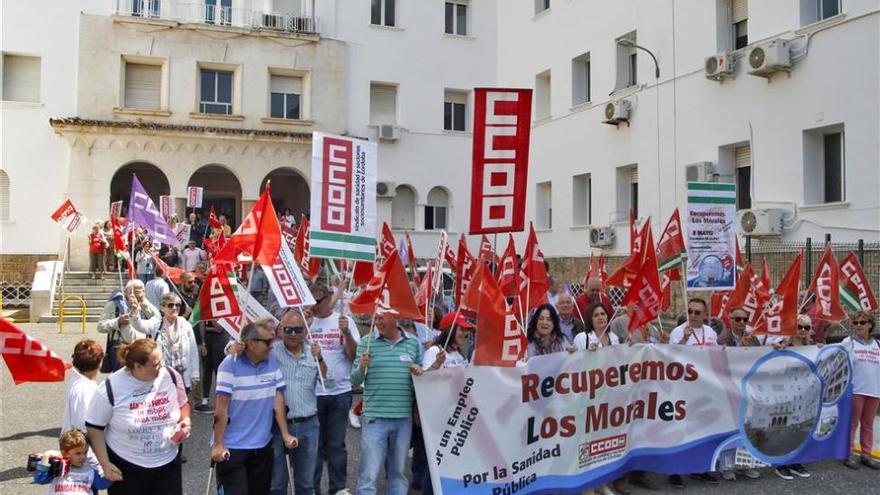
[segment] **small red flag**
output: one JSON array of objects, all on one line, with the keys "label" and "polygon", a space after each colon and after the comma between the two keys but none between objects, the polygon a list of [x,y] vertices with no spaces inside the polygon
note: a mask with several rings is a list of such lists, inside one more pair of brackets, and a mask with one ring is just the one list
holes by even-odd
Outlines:
[{"label": "small red flag", "polygon": [[533,308],[543,303],[546,299],[546,295],[550,288],[550,281],[547,273],[543,255],[538,247],[537,237],[532,223],[530,221],[530,232],[527,241],[522,261],[522,266],[520,272],[519,298],[523,311],[527,313]]},{"label": "small red flag", "polygon": [[457,306],[461,304],[463,294],[467,291],[469,285],[476,273],[477,269],[476,259],[471,254],[467,246],[463,233],[459,240],[456,271],[455,292],[455,301]]},{"label": "small red flag", "polygon": [[408,231],[404,231],[404,239],[406,247],[408,263],[412,274],[412,279],[416,285],[421,285],[421,278],[418,272],[418,264],[417,264],[411,239]]},{"label": "small red flag", "polygon": [[801,252],[792,264],[789,270],[776,290],[777,299],[764,314],[755,328],[754,333],[784,336],[793,336],[797,334],[798,299],[799,280],[803,253]]},{"label": "small red flag", "polygon": [[354,285],[358,286],[366,284],[370,282],[374,275],[374,269],[375,265],[371,262],[363,261],[355,261],[353,272],[353,281]]},{"label": "small red flag", "polygon": [[351,312],[357,314],[373,314],[377,301],[381,300],[384,305],[397,311],[402,318],[420,319],[423,315],[419,310],[410,287],[409,282],[398,252],[395,248],[388,256],[383,264],[364,289],[357,294],[350,302]]},{"label": "small red flag", "polygon": [[0,353],[5,361],[15,384],[19,384],[27,382],[55,382],[64,381],[67,366],[62,359],[39,341],[34,339],[27,334],[4,319],[0,317]]},{"label": "small red flag", "polygon": [[475,340],[474,365],[487,366],[513,367],[525,354],[528,343],[511,309],[507,304],[503,295],[495,280],[490,276],[484,276],[479,293],[479,299]]},{"label": "small red flag", "polygon": [[207,273],[199,294],[198,302],[190,318],[191,323],[240,316],[242,312],[238,303],[235,290],[230,279],[232,274],[227,272],[227,266],[222,265],[213,265]]},{"label": "small red flag", "polygon": [[813,318],[821,321],[838,322],[847,318],[847,313],[841,304],[840,295],[840,280],[839,265],[829,244],[826,244],[823,256],[818,265],[809,290],[815,296],[815,310]]},{"label": "small red flag", "polygon": [[397,247],[394,237],[387,223],[383,223],[381,236],[379,246],[379,254],[383,259],[388,257],[392,251],[396,249]]},{"label": "small red flag", "polygon": [[218,262],[237,263],[239,254],[244,253],[251,256],[256,264],[272,266],[278,256],[281,243],[281,229],[270,196],[269,183],[266,187],[251,211],[239,227],[228,240],[225,246],[219,250],[213,261]]},{"label": "small red flag", "polygon": [[215,214],[213,205],[211,206],[208,219],[210,228],[221,229],[222,225]]},{"label": "small red flag", "polygon": [[166,276],[172,280],[172,282],[179,286],[180,283],[180,278],[184,271],[183,269],[175,267],[169,267],[155,252],[151,252],[150,255],[156,265],[162,269]]},{"label": "small red flag", "polygon": [[858,259],[852,252],[840,263],[840,278],[842,302],[853,311],[861,309],[870,312],[876,311],[879,307],[873,291]]},{"label": "small red flag", "polygon": [[[293,252],[295,261],[299,264],[301,271],[305,277],[312,281],[317,277],[320,270],[320,258],[312,258],[309,253],[310,237],[310,224],[308,219],[303,215],[296,235],[295,244]],[[357,277],[354,282],[357,283]],[[372,270],[370,274],[372,277]]]},{"label": "small red flag", "polygon": [[515,243],[511,234],[509,234],[509,241],[500,261],[498,275],[498,284],[505,297],[513,297],[518,293],[519,285],[519,267],[516,256]]},{"label": "small red flag", "polygon": [[678,208],[676,208],[672,214],[661,235],[657,247],[657,252],[658,268],[662,271],[672,270],[680,267],[683,258],[686,254],[686,250],[683,236],[681,222]]},{"label": "small red flag", "polygon": [[628,330],[638,329],[657,319],[661,310],[662,294],[652,232],[647,228],[647,237],[645,242],[642,246],[645,252],[644,260],[629,289],[623,301],[624,305],[631,307],[628,326]]},{"label": "small red flag", "polygon": [[771,274],[768,262],[766,256],[763,259],[762,267],[761,280],[764,290],[767,291],[769,297],[769,291],[772,286],[771,278]]},{"label": "small red flag", "polygon": [[642,248],[645,244],[650,227],[650,220],[647,220],[635,240],[630,255],[616,271],[608,277],[606,281],[607,285],[628,288],[631,284],[633,279],[639,271],[641,265],[644,257],[644,253]]}]

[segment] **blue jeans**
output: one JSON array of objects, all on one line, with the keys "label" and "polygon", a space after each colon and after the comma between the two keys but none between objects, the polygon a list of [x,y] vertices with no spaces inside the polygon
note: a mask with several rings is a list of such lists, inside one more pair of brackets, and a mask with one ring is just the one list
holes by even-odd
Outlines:
[{"label": "blue jeans", "polygon": [[412,428],[412,418],[396,419],[377,418],[362,416],[361,443],[361,454],[357,487],[357,495],[376,495],[379,475],[382,466],[386,468],[388,495],[406,495],[408,491],[408,482],[405,475],[405,464],[410,444]]},{"label": "blue jeans", "polygon": [[338,491],[346,488],[347,478],[347,454],[345,439],[348,426],[348,413],[351,407],[352,397],[351,391],[337,395],[317,397],[318,413],[317,413],[320,426],[318,449],[318,459],[315,465],[314,474],[314,485],[316,492],[320,489],[324,464],[326,460],[329,476],[328,493],[333,494]]},{"label": "blue jeans", "polygon": [[299,424],[288,423],[288,432],[299,440],[297,448],[289,451],[284,448],[282,437],[277,428],[273,428],[273,462],[270,495],[286,495],[288,491],[288,456],[294,479],[294,494],[299,495],[314,495],[313,475],[315,466],[317,462],[319,425],[317,415]]}]

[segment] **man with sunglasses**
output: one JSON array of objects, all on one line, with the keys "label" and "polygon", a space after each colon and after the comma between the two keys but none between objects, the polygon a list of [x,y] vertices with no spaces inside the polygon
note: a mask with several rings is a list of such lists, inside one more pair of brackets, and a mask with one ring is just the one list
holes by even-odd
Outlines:
[{"label": "man with sunglasses", "polygon": [[218,368],[211,460],[216,464],[218,492],[227,495],[244,495],[269,492],[273,465],[272,426],[273,419],[280,432],[283,446],[289,449],[297,448],[298,440],[288,432],[283,392],[286,386],[277,362],[270,352],[270,347],[275,339],[271,320],[258,320],[243,327],[240,335],[245,350],[238,356],[228,355]]},{"label": "man with sunglasses", "polygon": [[[693,297],[688,300],[687,309],[687,321],[673,329],[670,334],[669,343],[673,344],[699,346],[712,346],[717,345],[718,341],[717,333],[709,326],[705,324],[708,314],[708,306],[705,300],[697,297]],[[710,472],[691,474],[695,478],[713,484],[720,484],[720,477]],[[669,476],[669,481],[672,486],[678,488],[684,488],[683,478],[678,474]]]},{"label": "man with sunglasses", "polygon": [[273,448],[274,462],[270,495],[286,495],[288,491],[288,471],[286,463],[289,458],[296,495],[314,495],[314,474],[318,453],[319,427],[316,390],[321,388],[319,374],[324,378],[324,386],[333,386],[332,378],[318,344],[307,342],[305,323],[299,311],[290,309],[282,316],[279,326],[281,341],[273,345],[271,353],[278,363],[285,386],[283,394],[286,407],[287,432],[299,440],[298,448],[286,452],[280,432],[276,429],[273,434]]},{"label": "man with sunglasses", "polygon": [[347,463],[348,459],[345,441],[348,422],[348,415],[352,401],[351,369],[360,337],[354,320],[350,317],[334,311],[333,292],[324,283],[315,283],[310,288],[316,303],[311,310],[313,317],[310,326],[311,340],[319,346],[324,357],[329,371],[335,378],[332,384],[325,384],[326,389],[318,386],[316,390],[317,398],[317,412],[320,428],[318,448],[318,460],[315,466],[314,480],[315,494],[319,493],[320,482],[326,460],[329,479],[328,493],[332,495],[349,495],[347,488]]}]

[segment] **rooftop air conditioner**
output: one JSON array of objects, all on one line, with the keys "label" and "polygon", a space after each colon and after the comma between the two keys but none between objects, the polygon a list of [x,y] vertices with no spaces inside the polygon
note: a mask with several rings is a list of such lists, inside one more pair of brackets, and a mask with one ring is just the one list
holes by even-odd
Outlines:
[{"label": "rooftop air conditioner", "polygon": [[699,162],[686,166],[686,181],[691,182],[714,182],[717,176],[713,162]]},{"label": "rooftop air conditioner", "polygon": [[387,141],[395,141],[400,139],[400,127],[393,125],[379,125],[379,139]]},{"label": "rooftop air conditioner", "polygon": [[737,212],[739,230],[741,234],[752,236],[773,236],[782,234],[782,209],[745,209]]},{"label": "rooftop air conditioner", "polygon": [[788,40],[780,39],[774,39],[767,42],[761,43],[754,46],[748,51],[748,70],[750,74],[764,77],[768,77],[778,71],[791,71],[790,43]]},{"label": "rooftop air conditioner", "polygon": [[704,69],[706,78],[718,81],[722,81],[724,77],[732,77],[735,69],[734,58],[729,52],[724,52],[712,56],[705,59]]},{"label": "rooftop air conditioner", "polygon": [[601,226],[599,227],[592,227],[589,232],[590,244],[591,247],[605,247],[610,246],[613,244],[615,237],[613,227]]},{"label": "rooftop air conditioner", "polygon": [[631,106],[630,101],[623,99],[610,101],[606,104],[604,110],[604,118],[603,123],[618,125],[622,122],[628,123]]},{"label": "rooftop air conditioner", "polygon": [[377,198],[392,198],[395,196],[396,184],[389,182],[377,182],[376,186]]}]

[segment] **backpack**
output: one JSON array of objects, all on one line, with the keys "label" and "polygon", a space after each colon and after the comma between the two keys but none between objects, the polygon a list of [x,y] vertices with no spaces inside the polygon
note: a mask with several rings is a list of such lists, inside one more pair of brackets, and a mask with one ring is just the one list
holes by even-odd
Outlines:
[{"label": "backpack", "polygon": [[[118,349],[122,342],[121,335],[119,331],[115,329],[108,332],[105,347],[105,353],[100,370],[103,373],[111,373],[116,371],[123,366],[118,359]],[[128,311],[122,291],[115,290],[107,300],[115,303],[115,316],[118,317],[122,314]]]},{"label": "backpack", "polygon": [[[111,407],[115,407],[115,401],[110,378],[111,377],[107,377],[104,381],[104,383],[109,403],[110,403]],[[174,385],[177,386],[177,375],[172,369],[167,366],[163,366],[169,374]]]}]

